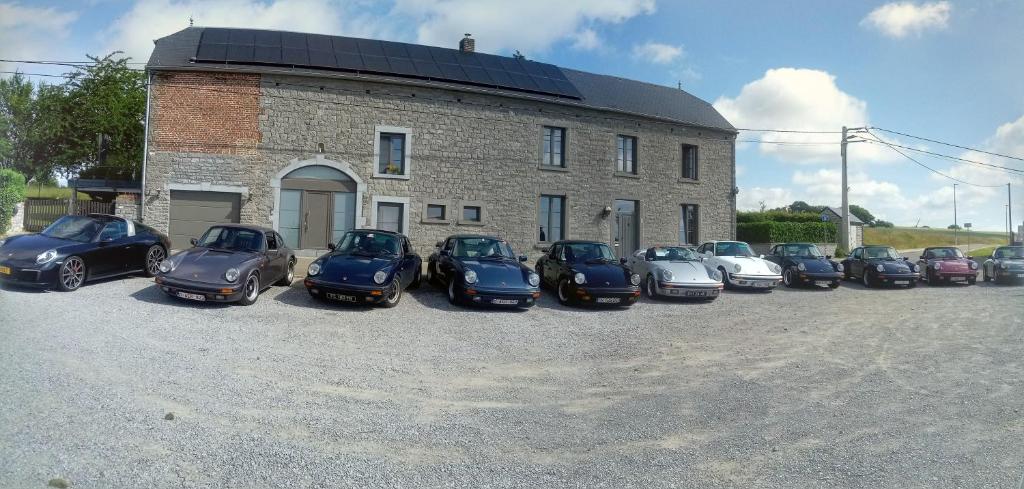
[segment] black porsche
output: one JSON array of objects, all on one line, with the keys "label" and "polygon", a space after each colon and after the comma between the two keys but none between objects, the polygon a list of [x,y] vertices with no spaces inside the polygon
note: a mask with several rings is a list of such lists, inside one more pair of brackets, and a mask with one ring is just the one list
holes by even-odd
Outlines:
[{"label": "black porsche", "polygon": [[171,245],[168,237],[145,225],[116,216],[97,214],[84,216],[70,215],[62,217],[37,234],[16,235],[0,241],[0,282],[42,288],[54,288],[64,291],[75,291],[88,281],[132,273],[142,273],[155,276]]},{"label": "black porsche", "polygon": [[540,258],[536,264],[536,270],[543,284],[554,289],[560,303],[565,304],[590,304],[624,306],[629,306],[636,302],[640,296],[640,276],[625,266],[625,259],[617,260],[610,247],[605,243],[593,241],[566,240],[556,242],[545,250],[546,254]]},{"label": "black porsche", "polygon": [[920,269],[916,264],[910,263],[893,248],[889,246],[868,245],[854,249],[849,256],[842,263],[844,267],[844,278],[850,280],[859,278],[865,287],[871,287],[885,285],[904,286],[908,288],[916,287],[920,274]]},{"label": "black porsche", "polygon": [[773,246],[765,258],[779,265],[782,269],[783,282],[787,287],[808,286],[826,286],[833,289],[838,288],[843,277],[844,265],[832,261],[830,256],[823,255],[816,245],[809,243],[783,243]]},{"label": "black porsche", "polygon": [[346,232],[337,245],[329,244],[330,252],[317,258],[309,267],[304,283],[310,295],[315,298],[355,304],[378,304],[385,307],[395,307],[399,302],[405,288],[416,287],[420,284],[422,260],[412,249],[407,236],[389,231],[364,229]]},{"label": "black porsche", "polygon": [[196,301],[237,302],[243,305],[251,305],[256,301],[260,292],[274,284],[284,286],[290,285],[294,277],[295,256],[293,251],[286,247],[280,235],[271,229],[233,224],[211,226],[200,238],[191,240],[193,247],[168,258],[160,265],[160,272],[155,281],[165,293],[174,297]]},{"label": "black porsche", "polygon": [[539,284],[540,276],[523,264],[528,258],[524,255],[517,258],[508,242],[495,237],[474,235],[455,235],[437,243],[437,250],[428,258],[427,275],[428,282],[447,288],[448,301],[453,304],[471,304],[504,307],[532,307],[540,295]]}]

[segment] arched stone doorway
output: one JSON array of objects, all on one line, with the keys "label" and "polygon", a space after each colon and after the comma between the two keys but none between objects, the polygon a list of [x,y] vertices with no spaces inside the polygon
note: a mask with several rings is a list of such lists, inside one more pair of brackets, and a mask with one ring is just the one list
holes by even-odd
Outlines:
[{"label": "arched stone doorway", "polygon": [[348,165],[320,158],[311,160],[295,161],[279,172],[272,184],[275,191],[275,207],[272,220],[275,228],[284,238],[286,245],[294,249],[316,250],[325,249],[330,242],[337,242],[344,233],[362,224],[361,207],[363,183],[350,169]]}]

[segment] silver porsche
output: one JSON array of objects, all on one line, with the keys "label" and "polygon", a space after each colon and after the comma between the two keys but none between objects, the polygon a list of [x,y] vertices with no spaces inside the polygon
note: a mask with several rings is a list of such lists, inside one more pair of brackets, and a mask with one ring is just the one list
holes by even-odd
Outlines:
[{"label": "silver porsche", "polygon": [[700,255],[690,248],[679,246],[655,246],[644,250],[638,250],[629,258],[628,265],[634,273],[639,274],[643,281],[643,289],[650,298],[671,297],[712,300],[719,296],[723,286],[718,270],[709,270],[704,264]]}]

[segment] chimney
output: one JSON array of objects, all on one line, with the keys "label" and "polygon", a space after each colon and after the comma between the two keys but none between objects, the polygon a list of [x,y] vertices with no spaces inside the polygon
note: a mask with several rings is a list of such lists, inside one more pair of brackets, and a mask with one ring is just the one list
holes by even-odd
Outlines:
[{"label": "chimney", "polygon": [[459,41],[459,50],[464,53],[471,53],[475,52],[475,40],[472,38],[470,33],[466,33],[464,38]]}]

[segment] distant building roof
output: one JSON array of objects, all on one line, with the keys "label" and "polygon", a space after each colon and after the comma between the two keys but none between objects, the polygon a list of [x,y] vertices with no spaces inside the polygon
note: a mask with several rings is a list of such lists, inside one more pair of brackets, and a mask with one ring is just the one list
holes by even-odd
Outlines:
[{"label": "distant building roof", "polygon": [[[826,206],[823,212],[827,211],[834,215],[841,220],[842,215],[839,210],[829,206]],[[855,215],[851,212],[849,217],[851,225],[863,225],[864,223]]]},{"label": "distant building roof", "polygon": [[[459,50],[385,41],[262,30],[190,27],[156,41],[146,69],[155,71],[176,70],[224,71],[355,79],[409,84],[530,99],[616,112],[735,133],[735,128],[709,103],[679,89],[611,76],[596,74],[513,58],[481,53],[464,53]],[[235,38],[246,40],[260,38],[273,39],[281,45],[270,48],[272,62],[255,61],[250,49],[240,49],[244,54],[231,56],[232,47],[247,48],[266,46],[243,44],[224,44]],[[423,62],[425,69],[419,69],[420,61],[417,56],[430,59]],[[477,70],[475,62],[487,69]],[[327,51],[325,46],[333,46],[334,51]],[[289,47],[297,42],[302,48]],[[244,61],[211,61],[236,59]],[[520,74],[517,70],[533,72]],[[488,62],[496,68],[487,68]]]}]

